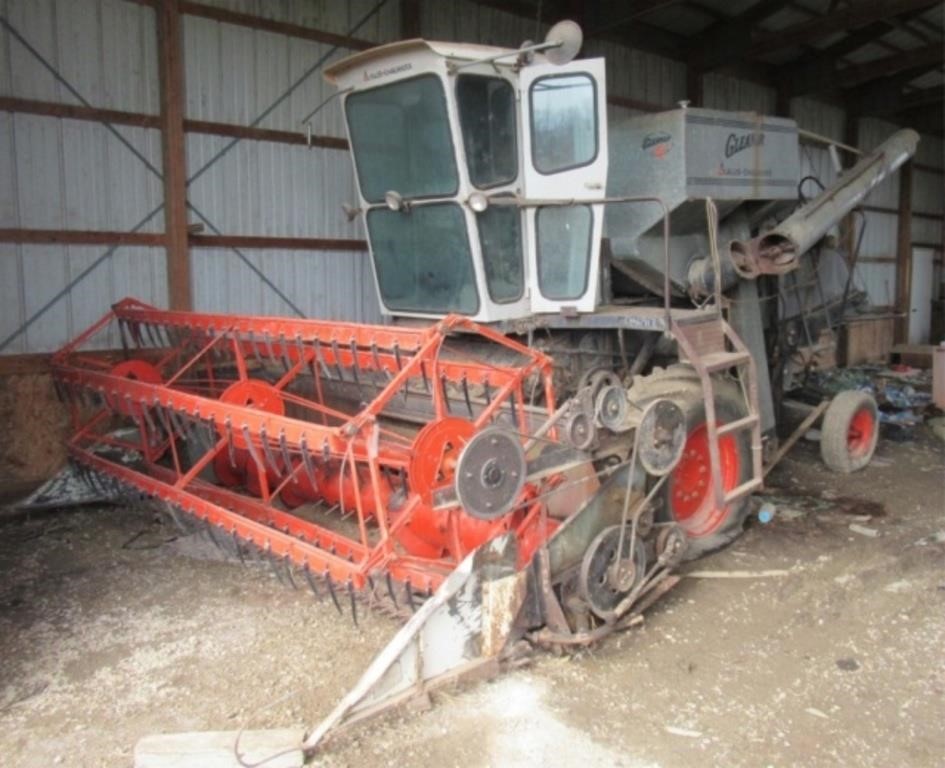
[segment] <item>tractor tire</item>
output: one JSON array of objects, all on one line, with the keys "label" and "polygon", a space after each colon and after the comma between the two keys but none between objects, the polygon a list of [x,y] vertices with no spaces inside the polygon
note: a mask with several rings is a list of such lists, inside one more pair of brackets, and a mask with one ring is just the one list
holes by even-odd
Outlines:
[{"label": "tractor tire", "polygon": [[864,391],[842,391],[834,397],[827,409],[821,425],[821,456],[826,466],[835,472],[847,474],[860,470],[870,462],[875,451],[879,435],[879,414],[877,405],[873,397]]},{"label": "tractor tire", "polygon": [[[657,511],[657,520],[677,522],[690,538],[685,559],[695,559],[725,546],[740,535],[750,511],[749,495],[720,508],[716,507],[712,487],[703,390],[698,376],[690,366],[679,364],[636,379],[629,393],[631,401],[644,407],[648,401],[662,398],[672,400],[682,411],[685,417],[687,436],[680,462],[670,474],[660,495],[661,503]],[[719,441],[723,488],[728,492],[750,479],[752,470],[750,430],[740,430],[721,437]],[[722,377],[713,377],[717,423],[721,425],[743,417],[747,414],[738,384]]]}]

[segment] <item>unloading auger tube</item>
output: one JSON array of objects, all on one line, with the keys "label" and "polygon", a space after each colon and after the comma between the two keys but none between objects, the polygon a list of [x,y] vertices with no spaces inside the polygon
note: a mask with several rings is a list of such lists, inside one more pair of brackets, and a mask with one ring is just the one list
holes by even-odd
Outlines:
[{"label": "unloading auger tube", "polygon": [[894,172],[915,153],[919,139],[918,133],[910,129],[901,129],[844,173],[822,193],[802,206],[793,214],[773,229],[747,241],[732,241],[729,247],[732,264],[741,277],[754,278],[761,274],[784,274],[796,268],[800,257],[815,245],[877,185]]}]

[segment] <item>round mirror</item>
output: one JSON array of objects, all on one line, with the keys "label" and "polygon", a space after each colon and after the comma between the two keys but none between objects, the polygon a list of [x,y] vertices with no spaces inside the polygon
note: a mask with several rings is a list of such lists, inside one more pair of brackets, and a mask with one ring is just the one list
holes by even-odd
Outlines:
[{"label": "round mirror", "polygon": [[548,48],[543,51],[548,61],[555,65],[567,64],[575,58],[579,52],[583,43],[583,33],[580,26],[572,20],[562,20],[551,27],[546,35],[545,43],[554,45],[555,47]]}]

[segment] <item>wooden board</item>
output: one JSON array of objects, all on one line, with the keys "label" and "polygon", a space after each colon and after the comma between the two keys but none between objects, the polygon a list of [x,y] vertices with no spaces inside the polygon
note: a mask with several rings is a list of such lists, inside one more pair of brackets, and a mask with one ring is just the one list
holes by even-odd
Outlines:
[{"label": "wooden board", "polygon": [[[262,763],[267,768],[303,768],[304,757],[301,747],[304,736],[303,729],[275,729],[271,730],[245,731],[187,732],[183,733],[150,735],[140,739],[135,748],[134,768],[241,768],[246,764]],[[239,736],[239,752],[242,763],[238,760],[233,750]],[[285,752],[279,756],[268,760],[270,756]]]},{"label": "wooden board", "polygon": [[853,366],[865,363],[888,363],[893,345],[895,318],[892,314],[891,315],[871,316],[849,320],[841,331],[840,362],[846,366]]}]

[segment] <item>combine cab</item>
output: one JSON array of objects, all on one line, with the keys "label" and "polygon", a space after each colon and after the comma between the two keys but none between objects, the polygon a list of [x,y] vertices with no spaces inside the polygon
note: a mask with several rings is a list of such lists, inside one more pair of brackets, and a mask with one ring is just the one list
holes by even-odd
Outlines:
[{"label": "combine cab", "polygon": [[[672,570],[683,560],[722,546],[739,533],[776,441],[766,337],[778,329],[761,309],[760,290],[770,296],[831,227],[915,150],[915,133],[899,132],[808,204],[796,208],[800,170],[797,127],[791,120],[682,108],[608,125],[603,60],[575,60],[581,32],[565,21],[542,43],[514,51],[412,40],[383,46],[336,63],[326,74],[341,91],[361,199],[346,212],[364,220],[381,306],[393,322],[383,326],[163,311],[127,299],[54,358],[55,383],[75,422],[68,449],[76,471],[102,494],[134,493],[158,500],[183,526],[197,526],[237,556],[268,559],[281,581],[310,588],[356,616],[361,604],[410,618],[401,632],[308,743],[313,748],[332,728],[470,671],[494,670],[528,647],[585,645],[640,620],[641,611],[676,582]],[[850,470],[866,465],[876,443],[876,403],[860,395],[829,410],[831,463]],[[126,358],[113,367],[86,352],[121,344]]]}]

